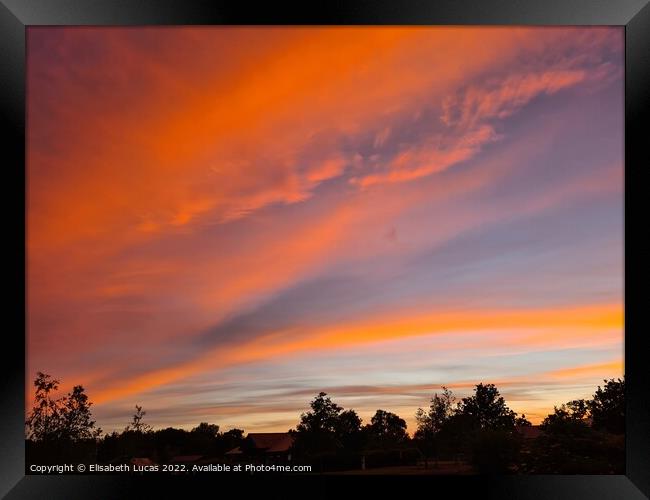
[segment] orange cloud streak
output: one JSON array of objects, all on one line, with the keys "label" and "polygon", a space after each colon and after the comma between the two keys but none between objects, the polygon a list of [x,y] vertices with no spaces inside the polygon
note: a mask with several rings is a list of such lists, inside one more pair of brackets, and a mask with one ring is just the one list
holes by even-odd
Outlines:
[{"label": "orange cloud streak", "polygon": [[[260,360],[267,360],[302,352],[325,349],[334,350],[349,346],[374,343],[384,340],[459,331],[493,331],[497,329],[509,329],[519,331],[534,330],[539,328],[570,327],[576,330],[605,330],[623,327],[623,311],[619,304],[574,308],[542,310],[496,311],[448,312],[404,318],[378,318],[371,322],[353,324],[302,334],[300,339],[292,340],[296,333],[280,332],[264,336],[239,345],[219,348],[183,364],[143,375],[118,386],[96,390],[95,400],[99,402],[117,399],[153,388],[177,380],[186,378],[205,370],[218,370],[228,366]],[[561,344],[565,337],[564,333],[556,336],[549,335],[544,339],[547,344]],[[527,336],[523,335],[518,339],[513,339],[515,343],[527,345]]]}]

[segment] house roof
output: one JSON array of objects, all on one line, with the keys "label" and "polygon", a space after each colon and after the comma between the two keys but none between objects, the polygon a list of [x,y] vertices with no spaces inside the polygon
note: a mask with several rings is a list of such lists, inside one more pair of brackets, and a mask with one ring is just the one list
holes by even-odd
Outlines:
[{"label": "house roof", "polygon": [[288,433],[249,433],[247,437],[252,443],[255,448],[269,452],[284,452],[289,450],[293,444],[293,437]]}]

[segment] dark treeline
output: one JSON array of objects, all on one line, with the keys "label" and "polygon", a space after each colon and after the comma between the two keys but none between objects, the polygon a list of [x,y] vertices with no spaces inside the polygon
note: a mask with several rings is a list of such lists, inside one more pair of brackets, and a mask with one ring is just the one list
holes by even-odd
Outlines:
[{"label": "dark treeline", "polygon": [[[296,428],[288,431],[292,444],[288,454],[282,458],[298,464],[311,464],[314,471],[336,471],[395,466],[417,466],[434,471],[441,468],[449,473],[505,473],[624,474],[624,432],[625,426],[624,379],[610,379],[597,388],[591,399],[570,401],[558,407],[537,426],[512,411],[494,384],[477,384],[472,395],[457,400],[451,391],[444,387],[432,397],[428,407],[416,411],[417,430],[409,437],[405,420],[393,413],[379,409],[365,426],[354,410],[341,408],[323,391],[310,402],[310,410],[302,414]],[[189,431],[172,427],[154,430],[146,421],[146,412],[139,405],[123,431],[104,434],[92,418],[91,403],[82,386],[76,386],[66,396],[56,397],[59,381],[39,372],[34,384],[36,389],[34,405],[26,420],[28,464],[55,464],[67,462],[117,464],[141,457],[156,463],[170,463],[184,456],[203,457],[216,463],[235,459],[231,453],[237,449],[239,460],[260,461],[262,457],[255,454],[242,429],[231,429],[222,433],[218,425],[203,422]],[[263,460],[282,460],[277,456]]]}]

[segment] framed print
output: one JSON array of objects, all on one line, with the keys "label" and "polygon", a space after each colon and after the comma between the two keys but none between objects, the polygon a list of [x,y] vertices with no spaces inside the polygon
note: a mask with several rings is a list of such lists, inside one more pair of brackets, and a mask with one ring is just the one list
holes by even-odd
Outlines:
[{"label": "framed print", "polygon": [[648,498],[650,494],[648,379],[643,360],[644,322],[639,291],[647,246],[643,224],[634,222],[648,154],[643,150],[648,113],[650,8],[646,0],[547,2],[369,2],[289,8],[194,1],[95,2],[2,0],[2,103],[7,122],[8,217],[12,308],[7,336],[19,341],[5,350],[2,491],[9,498],[104,498],[186,494],[194,486],[232,488],[322,493],[361,488],[374,495],[390,483],[408,491],[499,498]]}]

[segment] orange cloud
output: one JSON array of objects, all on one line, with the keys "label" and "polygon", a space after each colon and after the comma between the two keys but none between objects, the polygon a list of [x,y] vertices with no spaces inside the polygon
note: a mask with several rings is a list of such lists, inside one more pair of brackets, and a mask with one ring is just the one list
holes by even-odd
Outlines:
[{"label": "orange cloud", "polygon": [[604,378],[612,375],[610,374],[622,375],[624,372],[623,360],[617,360],[606,363],[590,364],[562,369],[549,372],[545,375],[552,378],[566,379],[567,378],[576,379],[587,378],[591,379],[596,378]]},{"label": "orange cloud", "polygon": [[497,118],[505,118],[515,113],[537,96],[544,94],[553,94],[561,90],[574,86],[587,78],[587,71],[580,69],[558,69],[535,73],[528,73],[511,75],[501,81],[482,87],[468,87],[460,97],[453,95],[449,96],[442,102],[443,114],[441,118],[446,125],[460,127],[464,129],[473,128],[482,121]]},{"label": "orange cloud", "polygon": [[353,178],[351,182],[360,186],[365,187],[386,182],[406,182],[435,173],[441,172],[461,162],[469,159],[476,155],[484,145],[497,139],[497,135],[491,126],[485,125],[475,130],[462,136],[443,148],[422,148],[416,151],[408,150],[399,154],[389,165],[389,172],[382,174],[372,174],[359,178]]},{"label": "orange cloud", "polygon": [[[364,187],[385,182],[404,182],[441,172],[473,157],[487,144],[500,138],[488,121],[506,118],[514,114],[536,97],[543,94],[551,95],[563,89],[575,86],[587,79],[599,81],[608,77],[614,70],[601,67],[588,70],[581,69],[557,69],[536,73],[513,74],[499,81],[477,86],[471,86],[463,91],[460,97],[454,93],[442,99],[442,115],[440,119],[452,133],[452,140],[441,136],[433,143],[415,150],[409,149],[398,154],[388,166],[386,173],[366,175],[360,178],[352,178],[351,183]],[[381,138],[383,143],[383,136],[378,136],[375,143]]]},{"label": "orange cloud", "polygon": [[338,157],[326,160],[322,163],[309,171],[307,178],[310,182],[318,182],[330,179],[338,176],[342,174],[348,162],[344,158]]},{"label": "orange cloud", "polygon": [[[170,230],[206,214],[217,220],[227,220],[277,202],[295,203],[309,195],[301,186],[301,164],[292,156],[310,142],[314,130],[348,134],[377,124],[379,132],[385,129],[386,112],[396,113],[423,99],[441,98],[455,85],[489,67],[497,54],[504,61],[516,55],[522,46],[539,44],[536,34],[525,30],[490,28],[478,32],[455,28],[432,30],[412,28],[242,29],[148,29],[151,43],[176,48],[174,52],[144,53],[128,39],[126,28],[65,30],[58,57],[66,58],[65,48],[97,38],[106,43],[111,60],[120,60],[125,74],[79,64],[72,73],[61,66],[51,66],[41,79],[33,56],[28,62],[31,79],[28,103],[29,127],[28,168],[31,173],[29,188],[29,247],[36,252],[82,242],[100,254],[139,242],[162,230]],[[251,38],[234,49],[226,66],[202,64],[206,48],[230,37]],[[57,102],[49,116],[42,115],[34,105],[56,91]],[[46,135],[57,141],[57,156],[43,151],[37,138]],[[31,28],[28,36],[35,38],[47,33],[47,28]],[[141,77],[141,85],[128,86],[132,80],[123,78],[127,73]],[[172,72],[166,68],[170,62],[180,70]],[[313,171],[305,180],[317,183]],[[101,77],[103,86],[88,84]],[[43,176],[44,171],[57,172],[56,176]]]},{"label": "orange cloud", "polygon": [[[204,370],[222,369],[227,366],[255,361],[272,359],[307,351],[336,350],[351,346],[376,343],[381,341],[423,335],[468,331],[474,332],[510,329],[519,332],[541,328],[569,327],[574,331],[583,329],[591,334],[595,331],[622,328],[623,314],[621,305],[613,304],[572,308],[539,310],[448,312],[439,312],[432,315],[406,316],[375,318],[372,322],[353,323],[311,332],[302,332],[296,340],[297,331],[272,333],[234,346],[221,346],[191,361],[143,375],[114,387],[101,389],[95,392],[97,402],[121,398],[181,379],[185,379]],[[567,339],[562,331],[555,338],[548,334],[545,343],[560,345]],[[528,338],[524,335],[519,335],[512,340],[526,346]]]}]

